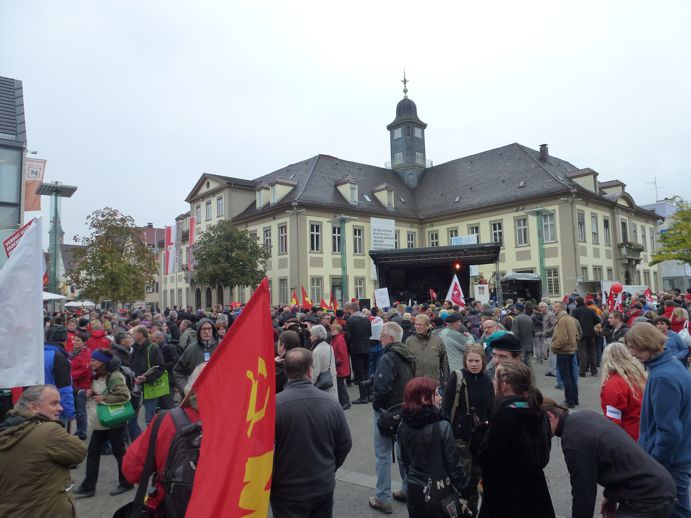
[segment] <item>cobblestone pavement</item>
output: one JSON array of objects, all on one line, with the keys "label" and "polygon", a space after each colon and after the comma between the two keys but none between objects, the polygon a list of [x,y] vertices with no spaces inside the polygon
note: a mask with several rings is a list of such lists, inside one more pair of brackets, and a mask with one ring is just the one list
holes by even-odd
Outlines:
[{"label": "cobblestone pavement", "polygon": [[[370,405],[355,405],[346,412],[353,439],[353,447],[344,465],[337,474],[337,484],[334,499],[334,516],[348,518],[365,518],[382,516],[382,514],[369,508],[367,502],[368,498],[374,495],[375,475],[375,466],[372,439],[372,411]],[[102,456],[100,474],[95,497],[76,501],[77,515],[81,518],[103,518],[110,517],[116,509],[128,502],[134,495],[134,491],[112,498],[108,493],[117,485],[116,464],[113,456]],[[557,516],[562,517],[570,516],[571,495],[569,478],[558,439],[554,438],[552,446],[551,460],[546,469],[547,479]],[[599,392],[600,376],[593,377],[579,378],[579,398],[582,408],[592,409],[599,412]],[[563,392],[555,389],[555,378],[545,376],[546,363],[536,365],[536,376],[538,386],[546,396],[559,401],[563,401]],[[407,512],[403,503],[394,502],[393,517],[407,517]],[[84,462],[73,473],[75,487],[82,481],[84,474]],[[394,466],[392,476],[396,490],[400,481],[397,466]],[[350,390],[351,399],[356,397],[357,387],[353,386]]]}]

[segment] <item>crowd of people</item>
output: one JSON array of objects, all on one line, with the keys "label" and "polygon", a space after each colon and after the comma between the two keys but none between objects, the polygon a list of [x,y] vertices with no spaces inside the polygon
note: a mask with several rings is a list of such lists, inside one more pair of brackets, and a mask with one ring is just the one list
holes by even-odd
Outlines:
[{"label": "crowd of people", "polygon": [[[690,293],[664,292],[652,298],[623,293],[623,310],[610,308],[596,297],[572,294],[559,301],[509,300],[502,306],[477,303],[461,308],[449,302],[362,308],[355,301],[338,310],[283,305],[272,309],[276,359],[276,436],[271,501],[273,517],[331,516],[336,472],[353,447],[345,413],[354,405],[371,404],[376,488],[368,506],[387,515],[393,512],[392,500],[405,502],[410,516],[555,517],[543,469],[549,462],[553,436],[559,436],[572,483],[573,517],[594,516],[598,485],[605,487],[601,511],[606,516],[690,517],[689,482],[691,471],[691,377],[688,371]],[[185,424],[200,422],[192,385],[242,308],[215,307],[207,312],[173,308],[160,313],[145,311],[93,311],[87,314],[57,313],[45,316],[45,384],[26,389],[14,406],[8,393],[0,393],[0,515],[35,516],[22,483],[43,470],[55,491],[36,501],[57,516],[73,516],[72,494],[85,499],[96,494],[101,454],[114,455],[118,468],[118,484],[109,494],[118,495],[149,479],[150,471],[169,472],[171,446]],[[157,477],[156,490],[145,500],[152,513],[162,516],[167,506],[185,507],[194,474],[186,474],[187,493],[173,497],[166,477]],[[601,413],[579,409],[579,379],[588,375],[601,377]],[[564,396],[562,403],[545,398],[535,385],[535,363],[544,363]],[[86,458],[85,478],[72,490],[69,469]],[[401,490],[392,491],[391,469],[396,462],[402,479]],[[109,422],[103,414],[104,406],[123,413]],[[357,385],[358,397],[351,400],[347,387]],[[28,464],[38,448],[50,451]],[[142,433],[139,417],[142,412],[147,427]]]}]

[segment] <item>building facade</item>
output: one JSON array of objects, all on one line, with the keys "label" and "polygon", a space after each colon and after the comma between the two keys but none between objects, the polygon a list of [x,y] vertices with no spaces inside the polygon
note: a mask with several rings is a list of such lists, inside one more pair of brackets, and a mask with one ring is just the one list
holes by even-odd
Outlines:
[{"label": "building facade", "polygon": [[[379,248],[382,229],[388,229],[395,238],[385,246],[401,248],[450,246],[454,237],[474,236],[478,243],[500,243],[499,273],[528,272],[543,276],[543,294],[556,299],[577,288],[608,280],[660,288],[658,268],[649,264],[651,252],[655,251],[657,214],[638,206],[620,181],[600,181],[597,170],[581,168],[551,154],[546,144],[534,149],[515,143],[433,166],[425,153],[426,124],[418,118],[416,104],[405,95],[396,108],[396,118],[389,124],[390,168],[361,164],[322,154],[287,166],[252,181],[207,173],[201,176],[187,198],[191,212],[182,226],[180,249],[183,259],[172,281],[164,278],[164,287],[177,278],[177,285],[162,304],[201,307],[234,301],[245,302],[251,294],[251,288],[221,289],[195,285],[193,265],[183,258],[190,252],[184,229],[197,235],[221,219],[228,219],[255,235],[271,255],[267,265],[273,304],[287,304],[294,289],[299,295],[303,286],[315,304],[333,294],[338,301],[373,297],[377,276],[367,252]],[[495,277],[495,265],[483,265],[473,270],[475,279]]]}]

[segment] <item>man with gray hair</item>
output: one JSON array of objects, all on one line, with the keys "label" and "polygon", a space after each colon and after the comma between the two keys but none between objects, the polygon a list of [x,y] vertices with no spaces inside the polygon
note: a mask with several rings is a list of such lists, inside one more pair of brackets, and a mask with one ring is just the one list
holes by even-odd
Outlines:
[{"label": "man with gray hair", "polygon": [[394,445],[395,437],[383,436],[378,426],[378,421],[381,413],[402,404],[405,385],[415,376],[415,357],[406,345],[402,343],[403,329],[396,322],[387,322],[382,326],[381,337],[381,344],[384,349],[374,374],[373,402],[374,418],[373,433],[377,475],[376,494],[369,499],[369,506],[386,514],[392,514],[392,497],[405,502],[407,489],[406,482],[407,467],[399,463],[399,468],[403,482],[402,490],[392,493],[391,482],[391,474],[392,452]]},{"label": "man with gray hair", "polygon": [[86,447],[80,438],[67,432],[58,420],[62,409],[59,392],[54,385],[36,385],[26,389],[18,401],[16,408],[10,411],[6,420],[0,423],[0,515],[19,518],[31,518],[37,516],[49,516],[59,518],[75,517],[74,504],[69,493],[72,487],[70,466],[80,463],[85,457]]}]

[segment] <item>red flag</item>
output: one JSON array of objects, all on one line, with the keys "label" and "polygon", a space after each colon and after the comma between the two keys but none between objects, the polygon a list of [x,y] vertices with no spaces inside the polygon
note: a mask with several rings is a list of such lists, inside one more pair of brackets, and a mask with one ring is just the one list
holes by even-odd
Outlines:
[{"label": "red flag", "polygon": [[465,307],[465,302],[464,297],[461,286],[456,274],[454,274],[451,285],[448,292],[445,300],[449,300],[456,304],[460,306]]},{"label": "red flag", "polygon": [[331,310],[332,308],[334,312],[338,310],[339,308],[338,303],[332,291],[330,294],[330,300]]},{"label": "red flag", "polygon": [[649,287],[644,291],[644,295],[645,297],[647,302],[653,302],[652,293],[651,289]]},{"label": "red flag", "polygon": [[431,288],[429,288],[430,299],[432,300],[436,300],[437,299],[437,295],[435,291]]},{"label": "red flag", "polygon": [[607,298],[607,308],[609,312],[613,311],[614,309],[615,301],[614,294],[611,290]]},{"label": "red flag", "polygon": [[269,496],[273,462],[275,422],[275,371],[272,327],[270,317],[270,296],[266,277],[252,297],[219,346],[206,369],[202,372],[194,386],[204,427],[204,435],[194,487],[186,516],[190,518],[215,517],[266,516],[269,508]]},{"label": "red flag", "polygon": [[320,302],[320,308],[325,309],[325,310],[329,309],[330,305],[322,298]]},{"label": "red flag", "polygon": [[614,309],[618,311],[623,313],[623,307],[622,294],[620,291],[617,295],[614,306]]},{"label": "red flag", "polygon": [[312,302],[308,296],[306,291],[304,287],[302,287],[302,306],[303,310],[307,311],[311,309],[312,307]]},{"label": "red flag", "polygon": [[293,306],[297,306],[299,303],[297,297],[296,291],[294,290],[293,289],[291,296],[290,305]]}]

